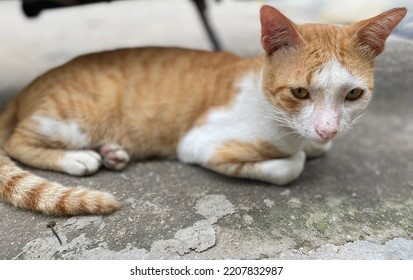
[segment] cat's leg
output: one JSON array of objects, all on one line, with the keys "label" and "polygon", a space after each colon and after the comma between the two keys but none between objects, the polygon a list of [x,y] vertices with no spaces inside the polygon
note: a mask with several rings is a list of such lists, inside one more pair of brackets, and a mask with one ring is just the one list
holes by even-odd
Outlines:
[{"label": "cat's leg", "polygon": [[92,174],[98,170],[102,163],[102,158],[98,153],[92,150],[69,150],[50,148],[35,140],[26,137],[18,133],[14,133],[5,144],[4,148],[9,156],[29,166],[41,169],[57,171],[70,174],[70,175],[81,176]]},{"label": "cat's leg", "polygon": [[289,183],[296,179],[301,173],[304,167],[305,159],[305,155],[304,151],[300,151],[292,155],[288,155],[279,150],[269,142],[264,140],[246,141],[224,139],[214,142],[210,141],[213,137],[207,138],[201,130],[196,130],[189,134],[179,143],[177,152],[179,160],[186,163],[198,164],[207,168],[229,176],[254,179],[264,181],[278,185],[284,185]]},{"label": "cat's leg", "polygon": [[97,149],[102,157],[103,165],[107,168],[111,170],[121,170],[125,168],[129,162],[130,161],[130,157],[128,153],[120,146],[116,144],[106,144],[101,146]]},{"label": "cat's leg", "polygon": [[308,158],[314,158],[322,156],[324,153],[331,149],[332,145],[332,141],[330,141],[326,143],[321,143],[313,141],[311,141],[305,146],[304,150]]},{"label": "cat's leg", "polygon": [[287,158],[265,160],[261,161],[226,161],[219,159],[211,158],[205,165],[205,167],[229,176],[253,179],[259,180],[279,185],[285,185],[295,180],[301,173],[304,167],[305,157],[305,153],[301,151]]},{"label": "cat's leg", "polygon": [[79,176],[93,174],[100,168],[102,161],[100,154],[87,148],[90,144],[87,135],[73,122],[64,121],[42,116],[43,117],[36,116],[21,122],[7,141],[4,146],[5,151],[13,158],[29,166],[41,169],[57,171]]}]

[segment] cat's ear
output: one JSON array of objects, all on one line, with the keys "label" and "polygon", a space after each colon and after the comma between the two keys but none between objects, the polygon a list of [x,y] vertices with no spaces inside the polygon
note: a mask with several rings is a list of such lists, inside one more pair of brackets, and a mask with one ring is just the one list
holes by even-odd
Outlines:
[{"label": "cat's ear", "polygon": [[296,29],[293,22],[286,17],[280,12],[274,8],[267,5],[263,5],[260,10],[261,32],[261,42],[262,46],[268,55],[270,55],[276,51],[283,48],[296,47],[301,43],[302,39],[300,35]]},{"label": "cat's ear", "polygon": [[395,8],[372,18],[361,21],[355,24],[356,30],[356,38],[358,46],[363,50],[367,50],[373,52],[374,55],[378,55],[384,50],[385,42],[388,37],[392,31],[405,16],[407,11],[406,8]]}]

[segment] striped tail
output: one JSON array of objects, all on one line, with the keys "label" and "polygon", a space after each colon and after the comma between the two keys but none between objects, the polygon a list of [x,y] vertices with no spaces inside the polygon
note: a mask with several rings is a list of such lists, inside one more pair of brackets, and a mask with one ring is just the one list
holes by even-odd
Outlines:
[{"label": "striped tail", "polygon": [[16,121],[15,118],[17,107],[16,102],[13,100],[7,107],[0,117],[0,197],[3,201],[11,203],[15,206],[53,215],[64,216],[68,216],[88,214],[107,214],[113,212],[119,208],[119,204],[115,197],[108,193],[104,192],[96,191],[80,187],[66,187],[54,182],[45,179],[23,170],[16,165],[6,154],[2,149],[5,142],[13,130]]}]

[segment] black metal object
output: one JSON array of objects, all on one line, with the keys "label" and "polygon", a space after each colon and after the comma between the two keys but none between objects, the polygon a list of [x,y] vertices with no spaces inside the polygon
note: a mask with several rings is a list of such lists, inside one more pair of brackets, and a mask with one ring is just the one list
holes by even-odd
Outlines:
[{"label": "black metal object", "polygon": [[206,5],[205,0],[193,0],[196,6],[200,16],[205,29],[206,29],[209,38],[212,44],[215,51],[217,51],[221,50],[221,47],[219,42],[216,36],[209,23],[208,19],[206,15]]},{"label": "black metal object", "polygon": [[[24,14],[28,17],[35,17],[39,15],[42,10],[46,9],[57,8],[61,8],[71,6],[89,4],[100,2],[110,2],[116,0],[22,0],[22,7]],[[196,7],[199,15],[212,45],[215,51],[221,50],[220,44],[208,20],[206,13],[207,8],[205,0],[192,0]]]},{"label": "black metal object", "polygon": [[35,17],[39,15],[42,10],[56,8],[61,8],[70,6],[90,4],[94,3],[103,2],[110,2],[113,0],[22,0],[22,7],[23,11],[27,17]]},{"label": "black metal object", "polygon": [[61,240],[59,236],[55,230],[54,227],[56,226],[56,222],[54,221],[50,221],[46,226],[46,227],[51,229],[53,234],[54,234],[54,235],[58,240],[61,246],[62,245],[63,245]]}]

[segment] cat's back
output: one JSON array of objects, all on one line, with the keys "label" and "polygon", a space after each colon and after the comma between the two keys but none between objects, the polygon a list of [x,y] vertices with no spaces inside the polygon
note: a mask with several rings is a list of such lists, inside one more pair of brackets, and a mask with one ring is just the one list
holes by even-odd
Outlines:
[{"label": "cat's back", "polygon": [[76,98],[87,98],[100,99],[113,96],[115,94],[120,94],[125,97],[132,92],[135,97],[144,94],[146,98],[151,97],[150,91],[159,94],[163,92],[182,92],[182,87],[191,87],[192,81],[211,80],[210,76],[226,66],[234,64],[242,59],[237,56],[227,52],[219,52],[215,53],[206,51],[180,48],[145,47],[143,48],[129,48],[113,50],[81,55],[58,67],[51,69],[34,80],[19,93],[20,104],[30,104],[30,106],[24,106],[23,111],[29,114],[36,107],[38,103],[50,97],[54,98],[58,96],[64,99],[66,95]]},{"label": "cat's back", "polygon": [[75,68],[79,67],[89,69],[98,66],[100,70],[116,66],[123,70],[156,70],[161,72],[169,69],[180,70],[185,70],[191,68],[195,71],[194,67],[203,68],[216,68],[229,63],[233,63],[239,61],[240,57],[228,52],[212,52],[201,50],[189,49],[173,47],[142,47],[140,48],[127,48],[100,52],[83,55],[76,58],[67,63],[67,68]]}]

